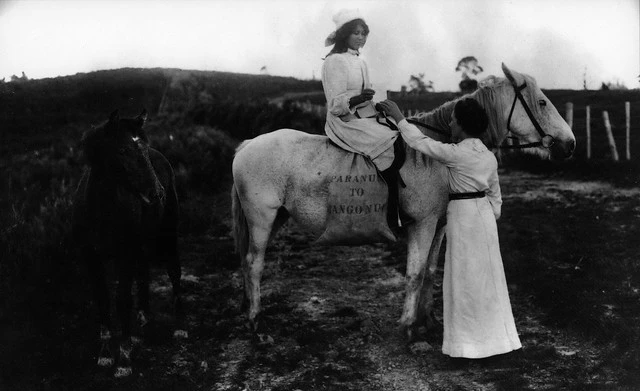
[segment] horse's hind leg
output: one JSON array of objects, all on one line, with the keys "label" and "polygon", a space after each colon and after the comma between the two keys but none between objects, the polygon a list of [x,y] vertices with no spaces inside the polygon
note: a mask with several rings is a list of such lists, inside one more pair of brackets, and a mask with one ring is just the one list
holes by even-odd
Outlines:
[{"label": "horse's hind leg", "polygon": [[290,215],[287,209],[281,206],[277,211],[276,217],[271,229],[270,233],[269,242],[274,238],[277,233],[284,225],[289,219]]},{"label": "horse's hind leg", "polygon": [[87,265],[88,271],[93,289],[94,300],[98,308],[100,325],[100,338],[101,346],[97,362],[98,366],[109,367],[113,364],[113,359],[110,348],[111,338],[110,296],[104,261],[93,249],[88,246],[83,249],[83,256]]},{"label": "horse's hind leg", "polygon": [[256,208],[252,210],[252,215],[247,217],[247,221],[249,225],[249,243],[247,255],[242,259],[242,264],[245,296],[248,300],[249,310],[248,315],[250,327],[253,331],[257,331],[258,323],[257,317],[260,311],[261,300],[260,295],[260,283],[264,266],[264,259],[271,232],[277,215],[278,209],[265,207],[260,208]]}]

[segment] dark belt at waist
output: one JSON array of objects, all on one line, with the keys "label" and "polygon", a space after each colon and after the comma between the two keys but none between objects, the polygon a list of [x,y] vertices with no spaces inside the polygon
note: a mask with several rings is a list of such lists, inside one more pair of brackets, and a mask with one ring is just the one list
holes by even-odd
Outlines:
[{"label": "dark belt at waist", "polygon": [[455,193],[450,193],[449,196],[449,200],[457,200],[468,199],[481,198],[485,196],[485,192],[483,191],[479,191],[481,192],[477,192]]}]

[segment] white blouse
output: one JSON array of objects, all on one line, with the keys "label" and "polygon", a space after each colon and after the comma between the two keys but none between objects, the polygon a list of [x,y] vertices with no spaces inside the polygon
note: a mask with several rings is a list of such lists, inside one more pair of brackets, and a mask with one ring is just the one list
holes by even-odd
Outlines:
[{"label": "white blouse", "polygon": [[[349,99],[354,96],[359,95],[364,88],[371,88],[368,68],[366,63],[358,54],[356,50],[348,49],[348,52],[332,54],[323,61],[322,74],[323,87],[327,101],[327,107],[329,112],[336,116],[342,116],[354,113],[357,107],[349,108]],[[371,102],[364,102],[361,106],[369,104]]]},{"label": "white blouse", "polygon": [[496,219],[500,218],[502,201],[497,171],[497,161],[493,153],[486,147],[482,141],[476,138],[468,138],[456,144],[443,143],[425,136],[418,128],[404,120],[398,122],[398,127],[403,137],[409,146],[439,161],[448,167],[448,181],[450,193],[460,193],[484,191],[492,207]]}]

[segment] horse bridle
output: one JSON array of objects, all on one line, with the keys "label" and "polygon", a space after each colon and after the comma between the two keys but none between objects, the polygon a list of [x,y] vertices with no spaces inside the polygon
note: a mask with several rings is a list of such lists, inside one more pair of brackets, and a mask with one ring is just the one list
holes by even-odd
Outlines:
[{"label": "horse bridle", "polygon": [[519,99],[530,120],[541,137],[540,141],[530,143],[513,145],[502,145],[498,148],[507,149],[515,149],[537,147],[541,146],[548,149],[554,145],[555,139],[550,135],[545,133],[526,102],[521,92],[527,85],[526,80],[521,86],[517,86],[516,81],[510,78],[511,83],[514,89],[515,95],[514,100],[509,113],[507,124],[507,132],[511,133],[510,123],[517,102]]},{"label": "horse bridle", "polygon": [[[521,86],[517,86],[515,80],[509,78],[514,89],[515,95],[514,100],[509,113],[507,124],[507,132],[510,133],[511,131],[510,125],[512,116],[517,102],[519,99],[530,120],[541,137],[540,141],[523,144],[511,145],[501,145],[497,148],[504,149],[518,149],[538,147],[551,148],[555,143],[554,137],[545,133],[526,102],[521,92],[521,91],[527,87],[526,80]],[[416,120],[407,118],[407,122],[424,127],[443,135],[449,136],[449,134],[445,131]],[[511,139],[516,137],[507,137]]]}]

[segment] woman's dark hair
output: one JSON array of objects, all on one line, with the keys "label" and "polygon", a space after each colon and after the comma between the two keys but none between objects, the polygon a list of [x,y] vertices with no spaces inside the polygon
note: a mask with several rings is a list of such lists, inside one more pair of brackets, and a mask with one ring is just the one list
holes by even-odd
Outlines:
[{"label": "woman's dark hair", "polygon": [[483,107],[475,100],[471,98],[466,98],[457,102],[454,109],[455,116],[458,123],[466,133],[472,136],[480,136],[487,130],[488,124],[488,117]]},{"label": "woman's dark hair", "polygon": [[347,41],[350,35],[355,31],[358,26],[362,26],[367,37],[369,33],[369,28],[363,19],[355,19],[351,21],[346,23],[342,26],[336,31],[335,43],[332,49],[325,58],[333,54],[338,53],[343,53],[348,50],[348,46]]}]

